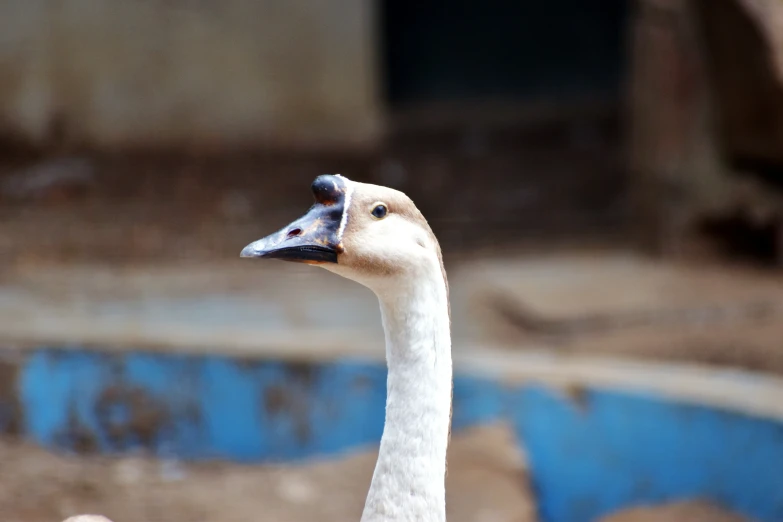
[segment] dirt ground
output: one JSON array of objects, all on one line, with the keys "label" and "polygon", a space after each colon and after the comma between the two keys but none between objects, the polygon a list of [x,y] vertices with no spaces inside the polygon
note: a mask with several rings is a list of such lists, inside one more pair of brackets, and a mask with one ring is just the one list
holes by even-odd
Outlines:
[{"label": "dirt ground", "polygon": [[[244,466],[220,463],[181,465],[140,458],[109,459],[100,457],[74,458],[54,455],[26,444],[0,443],[0,502],[4,522],[55,522],[78,513],[102,513],[116,522],[245,522],[249,520],[283,522],[314,520],[327,521],[359,520],[376,457],[373,449],[339,459],[303,465],[271,466]],[[510,431],[498,426],[468,430],[455,436],[450,451],[449,475],[447,480],[449,521],[522,522],[534,519],[521,456],[516,454]]]},{"label": "dirt ground", "polygon": [[729,367],[783,374],[783,346],[780,342],[783,331],[783,278],[771,271],[712,261],[659,261],[621,251],[609,253],[571,251],[555,255],[540,255],[516,262],[497,260],[484,262],[484,270],[472,266],[473,285],[485,296],[471,308],[487,334],[513,351],[535,344],[563,354],[598,354]]},{"label": "dirt ground", "polygon": [[[297,465],[273,466],[246,466],[222,463],[187,464],[156,461],[145,458],[72,457],[53,454],[28,444],[5,440],[0,443],[0,508],[4,522],[56,522],[79,513],[100,513],[117,522],[245,522],[249,520],[282,522],[359,520],[376,457],[375,450],[359,452],[340,459]],[[536,520],[535,507],[527,479],[523,456],[519,455],[510,430],[501,425],[469,429],[454,435],[449,454],[449,471],[447,479],[447,514],[449,522],[532,522]],[[607,517],[604,522],[742,522],[740,518],[718,508],[699,502],[686,502],[669,506],[633,509]]]}]

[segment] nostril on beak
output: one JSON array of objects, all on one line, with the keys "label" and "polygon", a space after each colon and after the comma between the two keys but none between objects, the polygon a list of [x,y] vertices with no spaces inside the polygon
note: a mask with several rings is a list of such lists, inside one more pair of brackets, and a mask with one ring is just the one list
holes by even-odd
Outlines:
[{"label": "nostril on beak", "polygon": [[302,229],[297,227],[292,229],[288,231],[287,236],[287,238],[292,238],[301,235],[302,231]]}]

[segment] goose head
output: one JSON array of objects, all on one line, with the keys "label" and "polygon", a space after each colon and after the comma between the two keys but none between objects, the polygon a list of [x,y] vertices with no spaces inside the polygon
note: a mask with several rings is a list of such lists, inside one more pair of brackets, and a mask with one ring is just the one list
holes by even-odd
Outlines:
[{"label": "goose head", "polygon": [[330,271],[364,285],[377,292],[384,286],[419,276],[428,276],[432,270],[443,273],[442,260],[439,245],[426,220],[409,197],[399,191],[386,187],[352,181],[340,175],[320,175],[310,186],[316,202],[304,215],[276,232],[247,245],[241,252],[240,257],[277,259],[320,266]]}]

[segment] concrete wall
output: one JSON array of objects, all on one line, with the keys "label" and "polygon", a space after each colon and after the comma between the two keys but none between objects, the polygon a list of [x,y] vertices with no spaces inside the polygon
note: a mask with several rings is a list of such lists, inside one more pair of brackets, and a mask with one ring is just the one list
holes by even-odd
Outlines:
[{"label": "concrete wall", "polygon": [[718,130],[728,158],[745,163],[765,162],[769,165],[783,165],[783,3],[779,0],[716,0],[709,3],[695,3],[702,23],[709,68],[720,116]]},{"label": "concrete wall", "polygon": [[364,0],[135,0],[129,3],[112,0],[11,0],[0,3],[0,132],[39,143],[63,134],[67,140],[102,147],[192,145],[217,147],[262,144],[321,144],[328,142],[368,142],[380,128],[376,78],[373,4]]}]

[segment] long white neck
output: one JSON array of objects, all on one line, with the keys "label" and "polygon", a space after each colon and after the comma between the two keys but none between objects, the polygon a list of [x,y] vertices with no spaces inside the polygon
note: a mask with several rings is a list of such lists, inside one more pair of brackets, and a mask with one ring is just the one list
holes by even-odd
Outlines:
[{"label": "long white neck", "polygon": [[386,354],[388,369],[385,425],[376,466],[361,522],[413,520],[431,522],[445,522],[445,487],[446,455],[451,417],[452,371],[450,324],[446,283],[438,266],[435,272],[427,271],[409,282],[375,291],[379,298],[386,340]]}]

